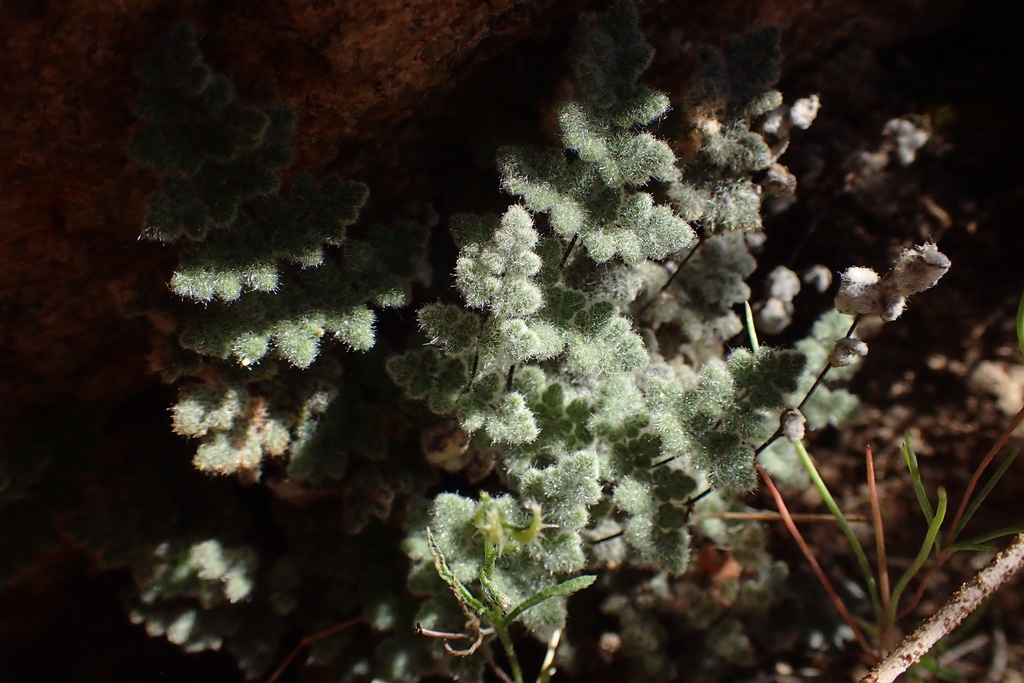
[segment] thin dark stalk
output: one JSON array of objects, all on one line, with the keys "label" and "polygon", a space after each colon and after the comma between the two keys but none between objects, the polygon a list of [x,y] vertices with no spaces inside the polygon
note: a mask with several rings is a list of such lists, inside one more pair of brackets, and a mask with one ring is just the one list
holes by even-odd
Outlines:
[{"label": "thin dark stalk", "polygon": [[477,348],[474,352],[474,354],[470,376],[466,386],[463,390],[463,392],[468,391],[476,377],[479,361],[479,343],[482,338],[490,318],[490,311],[486,311],[481,322],[481,326],[477,338]]},{"label": "thin dark stalk", "polygon": [[688,510],[687,517],[688,519],[691,513],[696,503],[703,499],[712,493],[712,488],[706,488],[705,490],[695,496],[688,499],[685,503]]},{"label": "thin dark stalk", "polygon": [[[825,367],[821,371],[813,384],[797,407],[797,409],[802,411],[819,385],[823,382],[832,365],[826,363]],[[849,340],[853,336],[859,323],[860,323],[864,316],[858,315],[853,320],[849,329],[844,338]]]},{"label": "thin dark stalk", "polygon": [[[802,411],[812,396],[815,390],[821,385],[832,366],[827,363],[816,378],[814,382],[798,405],[796,409]],[[760,445],[754,452],[755,458],[775,441],[778,437],[782,435],[783,429],[782,421],[780,419],[780,424],[773,434]],[[859,315],[854,318],[849,329],[844,338],[848,339],[852,337],[863,317]]]},{"label": "thin dark stalk", "polygon": [[652,470],[667,464],[672,461],[678,458],[678,455],[674,455],[667,458],[652,465],[650,469]]},{"label": "thin dark stalk", "polygon": [[614,533],[596,540],[591,541],[591,545],[595,545],[609,541],[624,535],[625,531],[623,529]]},{"label": "thin dark stalk", "polygon": [[506,379],[505,388],[506,393],[512,391],[514,376],[516,365],[514,364],[509,367]]},{"label": "thin dark stalk", "polygon": [[476,376],[478,368],[479,360],[479,350],[477,349],[474,354],[470,376],[468,380],[467,385],[464,390],[468,390]]},{"label": "thin dark stalk", "polygon": [[697,252],[705,240],[698,240],[697,244],[691,250],[678,264],[675,270],[655,295],[651,298],[637,311],[637,316],[646,311],[660,296],[660,295],[670,287],[685,265]]},{"label": "thin dark stalk", "polygon": [[560,262],[559,269],[563,269],[577,242],[579,237],[579,233],[575,233],[572,238],[568,245],[564,251]]},{"label": "thin dark stalk", "polygon": [[[695,504],[713,492],[711,488],[707,488],[700,493],[687,499],[684,504],[687,510],[684,523],[688,522],[692,514]],[[597,540],[590,542],[593,546],[619,537],[624,534],[624,530],[619,531]]]}]

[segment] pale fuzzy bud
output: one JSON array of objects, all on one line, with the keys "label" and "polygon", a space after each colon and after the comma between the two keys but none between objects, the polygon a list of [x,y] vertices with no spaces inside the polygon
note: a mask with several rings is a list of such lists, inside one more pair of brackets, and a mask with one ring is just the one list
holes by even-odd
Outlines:
[{"label": "pale fuzzy bud", "polygon": [[798,99],[792,106],[790,113],[790,119],[795,127],[802,129],[807,129],[812,124],[816,117],[820,108],[820,100],[818,94],[814,94],[809,97]]},{"label": "pale fuzzy bud", "polygon": [[867,355],[868,351],[868,346],[864,341],[853,338],[843,338],[838,340],[828,358],[829,365],[835,367],[845,367],[849,365],[858,357],[863,357]]},{"label": "pale fuzzy bud", "polygon": [[785,411],[782,418],[782,432],[786,439],[792,442],[801,441],[805,436],[806,419],[798,409],[792,408]]},{"label": "pale fuzzy bud", "polygon": [[883,134],[889,147],[895,151],[901,165],[907,166],[914,162],[917,153],[927,142],[931,134],[922,121],[909,118],[891,119],[883,129]]},{"label": "pale fuzzy bud", "polygon": [[791,302],[799,292],[801,287],[799,277],[791,270],[783,266],[778,266],[768,275],[769,291],[769,296],[787,302]]},{"label": "pale fuzzy bud", "polygon": [[885,293],[880,285],[880,278],[876,272],[868,268],[855,266],[849,268],[843,273],[839,291],[835,300],[835,306],[840,313],[852,315],[882,314],[885,301]]},{"label": "pale fuzzy bud", "polygon": [[794,198],[797,186],[797,179],[795,175],[790,172],[788,168],[778,163],[774,163],[767,171],[764,178],[759,185],[766,196],[789,199]]},{"label": "pale fuzzy bud", "polygon": [[772,297],[765,301],[763,305],[758,311],[757,316],[760,329],[766,334],[777,334],[783,331],[792,321],[793,303],[774,297]]},{"label": "pale fuzzy bud", "polygon": [[901,254],[887,279],[893,295],[905,297],[921,292],[934,286],[937,282],[950,268],[951,262],[949,258],[940,252],[934,244],[929,243],[906,250]]},{"label": "pale fuzzy bud", "polygon": [[803,281],[819,293],[823,293],[828,290],[832,283],[832,273],[828,268],[821,264],[817,264],[806,270],[803,275]]},{"label": "pale fuzzy bud", "polygon": [[900,317],[906,308],[907,301],[905,297],[899,296],[890,296],[886,298],[884,306],[880,314],[881,318],[887,322],[893,321]]},{"label": "pale fuzzy bud", "polygon": [[787,106],[782,106],[771,111],[766,114],[762,126],[762,130],[769,135],[780,136],[785,132],[783,125],[789,123],[784,118],[788,111]]},{"label": "pale fuzzy bud", "polygon": [[892,321],[898,318],[906,308],[907,297],[932,287],[948,271],[951,261],[931,243],[903,251],[890,272],[882,279],[872,270],[860,267],[851,267],[843,274],[839,292],[835,301],[836,308],[842,313],[857,315],[873,314],[878,315],[885,321]]}]

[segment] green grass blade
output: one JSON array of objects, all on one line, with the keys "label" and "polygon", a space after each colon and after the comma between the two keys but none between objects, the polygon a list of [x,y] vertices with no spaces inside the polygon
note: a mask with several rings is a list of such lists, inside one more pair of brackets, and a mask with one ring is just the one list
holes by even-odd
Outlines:
[{"label": "green grass blade", "polygon": [[910,473],[914,490],[919,503],[928,525],[933,521],[934,513],[922,482],[917,459],[912,447],[911,437],[908,433],[905,434],[902,448],[904,459]]},{"label": "green grass blade", "polygon": [[548,599],[558,597],[564,597],[590,586],[597,578],[593,575],[585,575],[562,582],[544,589],[531,597],[526,599],[507,614],[505,620],[509,624],[526,611]]},{"label": "green grass blade", "polygon": [[989,552],[994,549],[990,546],[986,546],[987,542],[1004,536],[1013,535],[1024,532],[1024,525],[1005,527],[973,537],[967,540],[955,543],[946,547],[946,551],[951,552],[962,550],[979,550]]},{"label": "green grass blade", "polygon": [[[922,657],[919,663],[910,669],[911,677],[919,681],[922,677],[918,669],[922,670],[931,676],[941,681],[952,682],[959,682],[962,680],[961,676],[952,670],[941,666],[938,661],[938,655],[934,652],[929,652]],[[917,677],[912,676],[916,670]]]},{"label": "green grass blade", "polygon": [[753,313],[748,301],[744,301],[745,313],[745,320],[751,347],[752,350],[755,355],[759,352],[759,342],[754,324]]},{"label": "green grass blade", "polygon": [[1017,448],[1000,465],[985,485],[971,502],[954,532],[953,538],[957,538],[966,526],[968,522],[1004,474],[1013,463],[1019,454],[1021,449]]},{"label": "green grass blade", "polygon": [[882,616],[882,609],[877,585],[877,581],[862,545],[853,532],[848,522],[826,486],[802,442],[796,440],[793,444],[804,467],[829,510],[836,520],[847,539],[855,555],[863,573],[873,607],[877,615]]},{"label": "green grass blade", "polygon": [[889,624],[894,623],[900,597],[914,576],[918,573],[930,554],[938,539],[939,532],[946,513],[948,500],[944,488],[940,487],[938,493],[938,501],[936,510],[918,554],[912,563],[900,578],[893,590],[890,605]]}]

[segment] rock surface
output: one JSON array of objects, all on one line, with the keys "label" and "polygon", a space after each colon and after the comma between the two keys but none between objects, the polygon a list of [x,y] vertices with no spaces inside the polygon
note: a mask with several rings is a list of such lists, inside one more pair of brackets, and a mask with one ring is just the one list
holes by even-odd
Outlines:
[{"label": "rock surface", "polygon": [[[155,182],[148,172],[127,160],[124,149],[135,123],[128,104],[138,87],[130,66],[152,39],[175,21],[185,18],[196,26],[209,62],[234,80],[243,99],[254,105],[289,102],[298,109],[297,167],[338,172],[370,183],[372,191],[388,201],[409,190],[430,202],[430,186],[443,186],[436,173],[453,172],[424,140],[431,132],[423,121],[460,121],[459,134],[471,133],[475,120],[500,122],[509,110],[488,111],[514,95],[500,70],[539,53],[551,57],[548,73],[528,76],[557,82],[566,33],[577,11],[602,3],[511,0],[382,0],[334,3],[282,0],[254,5],[197,0],[150,2],[131,0],[50,2],[37,0],[5,4],[0,17],[0,145],[0,219],[3,238],[0,242],[0,392],[8,412],[7,429],[21,418],[46,407],[84,402],[114,407],[152,382],[143,363],[149,344],[145,323],[124,318],[119,303],[147,275],[170,272],[175,250],[137,241],[147,196]],[[918,0],[889,3],[775,0],[767,3],[732,0],[728,2],[641,3],[647,30],[659,53],[656,69],[664,87],[679,91],[679,74],[695,60],[695,42],[719,42],[724,35],[773,22],[783,25],[788,69],[807,67],[844,39],[890,41],[943,25],[967,2],[949,2],[920,21]],[[448,97],[472,79],[477,110],[465,111],[466,97]],[[545,101],[515,103],[521,112],[544,108]]]}]

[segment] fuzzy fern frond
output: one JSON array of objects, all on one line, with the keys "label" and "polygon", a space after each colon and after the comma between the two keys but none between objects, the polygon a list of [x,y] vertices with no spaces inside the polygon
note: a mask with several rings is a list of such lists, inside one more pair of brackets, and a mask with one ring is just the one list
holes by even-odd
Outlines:
[{"label": "fuzzy fern frond", "polygon": [[701,51],[704,67],[702,78],[688,91],[683,108],[693,130],[695,149],[683,163],[679,177],[674,179],[669,193],[677,210],[687,220],[700,222],[707,235],[736,231],[744,232],[761,229],[761,191],[752,179],[752,174],[768,169],[775,160],[772,151],[761,134],[752,130],[752,119],[782,105],[781,95],[773,88],[778,79],[781,56],[778,29],[768,29],[750,33],[742,39],[729,39],[724,54],[708,46]]}]

